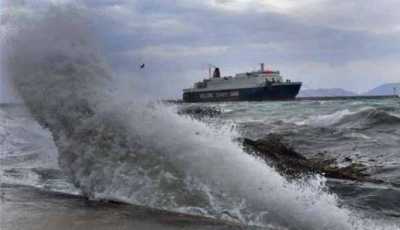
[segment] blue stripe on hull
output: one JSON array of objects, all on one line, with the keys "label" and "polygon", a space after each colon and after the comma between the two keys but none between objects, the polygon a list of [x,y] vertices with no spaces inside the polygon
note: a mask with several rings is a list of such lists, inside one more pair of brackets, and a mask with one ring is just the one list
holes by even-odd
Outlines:
[{"label": "blue stripe on hull", "polygon": [[183,100],[186,102],[207,102],[230,101],[252,101],[275,100],[293,100],[297,95],[301,87],[301,83],[294,83],[290,84],[286,84],[269,86],[253,88],[239,89],[234,89],[215,91],[191,92],[185,92],[183,95]]}]

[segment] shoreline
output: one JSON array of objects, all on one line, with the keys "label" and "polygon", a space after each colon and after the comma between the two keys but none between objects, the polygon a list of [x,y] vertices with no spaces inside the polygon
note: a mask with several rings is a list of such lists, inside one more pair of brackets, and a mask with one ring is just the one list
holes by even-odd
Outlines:
[{"label": "shoreline", "polygon": [[[244,227],[234,223],[204,217],[178,213],[139,206],[113,201],[92,201],[80,196],[47,191],[28,186],[0,184],[0,210],[1,214],[0,229],[5,230],[30,229],[35,230],[50,230],[57,229],[61,230],[112,229],[146,229],[159,230],[164,229],[168,230],[185,229],[195,230],[206,229],[226,230],[231,229],[243,229]],[[245,227],[246,229],[259,229],[255,227]]]},{"label": "shoreline", "polygon": [[[296,97],[295,99],[291,100],[275,100],[255,101],[256,102],[268,102],[287,101],[320,101],[341,100],[359,100],[390,99],[396,99],[400,98],[400,96],[398,95],[370,95],[372,96],[365,95],[362,95],[358,96],[327,96],[307,97]],[[190,104],[191,103],[185,102],[181,99],[166,99],[160,101],[167,103],[181,104],[186,103]],[[211,103],[230,102],[242,102],[240,101],[221,101],[215,102],[211,101],[209,102],[198,102],[201,103]]]},{"label": "shoreline", "polygon": [[370,95],[372,96],[365,95],[361,95],[359,96],[333,96],[315,97],[298,97],[294,100],[296,101],[315,100],[350,100],[365,99],[369,100],[378,99],[389,99],[400,98],[399,95]]}]

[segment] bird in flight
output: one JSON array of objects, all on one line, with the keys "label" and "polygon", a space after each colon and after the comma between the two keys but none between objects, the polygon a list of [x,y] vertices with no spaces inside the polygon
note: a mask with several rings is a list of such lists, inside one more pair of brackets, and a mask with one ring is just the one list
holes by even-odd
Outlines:
[{"label": "bird in flight", "polygon": [[145,65],[144,63],[140,65],[140,69],[142,69],[146,66]]}]

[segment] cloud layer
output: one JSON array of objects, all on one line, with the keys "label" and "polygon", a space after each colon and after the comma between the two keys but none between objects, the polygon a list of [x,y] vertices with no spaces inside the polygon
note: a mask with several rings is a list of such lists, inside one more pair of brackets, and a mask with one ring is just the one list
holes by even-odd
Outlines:
[{"label": "cloud layer", "polygon": [[[135,77],[138,88],[142,88],[159,97],[179,97],[182,88],[191,86],[193,82],[202,79],[207,73],[207,65],[211,63],[221,67],[223,74],[232,74],[251,70],[257,68],[259,62],[264,62],[271,68],[280,69],[282,73],[294,80],[303,81],[305,86],[311,88],[338,87],[361,92],[382,83],[400,81],[400,70],[397,66],[400,54],[400,7],[400,1],[384,0],[378,2],[374,0],[336,1],[332,0],[305,0],[301,1],[281,0],[172,0],[155,1],[121,0],[84,0],[77,2],[87,9],[100,42],[114,71],[121,77]],[[37,5],[60,1],[41,0],[33,1]],[[144,71],[137,67],[142,63],[147,63]]]}]

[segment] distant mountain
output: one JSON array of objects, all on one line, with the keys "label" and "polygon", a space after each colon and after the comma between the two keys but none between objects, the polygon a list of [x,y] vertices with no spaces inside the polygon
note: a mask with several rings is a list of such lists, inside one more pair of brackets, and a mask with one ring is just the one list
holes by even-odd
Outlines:
[{"label": "distant mountain", "polygon": [[377,87],[367,92],[363,93],[363,95],[390,95],[394,94],[394,87],[396,90],[396,94],[400,94],[400,83],[387,83],[389,84],[384,84]]},{"label": "distant mountain", "polygon": [[353,92],[349,91],[339,88],[327,88],[325,89],[305,89],[300,91],[298,97],[318,97],[337,96],[356,96],[357,94]]}]

